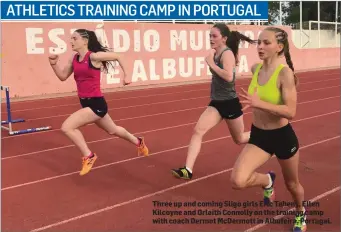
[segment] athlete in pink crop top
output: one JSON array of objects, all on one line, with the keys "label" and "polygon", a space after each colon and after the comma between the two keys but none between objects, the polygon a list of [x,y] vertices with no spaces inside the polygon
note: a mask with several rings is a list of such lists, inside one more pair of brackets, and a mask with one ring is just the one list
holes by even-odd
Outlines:
[{"label": "athlete in pink crop top", "polygon": [[94,123],[111,135],[115,135],[136,145],[138,150],[138,155],[142,155],[147,156],[149,152],[143,137],[136,137],[130,133],[124,128],[116,125],[108,114],[108,109],[106,101],[100,89],[100,84],[101,68],[107,71],[111,61],[118,61],[124,72],[124,84],[130,84],[126,80],[126,74],[121,57],[102,46],[99,42],[94,32],[84,29],[78,29],[72,35],[71,42],[72,50],[77,52],[63,69],[57,64],[58,56],[54,55],[49,56],[49,61],[54,72],[61,81],[66,81],[74,72],[74,77],[77,87],[78,94],[82,108],[68,117],[64,122],[61,129],[72,141],[80,150],[83,155],[82,169],[79,175],[84,175],[88,173],[97,159],[97,155],[90,151],[83,136],[78,128],[87,124]]}]

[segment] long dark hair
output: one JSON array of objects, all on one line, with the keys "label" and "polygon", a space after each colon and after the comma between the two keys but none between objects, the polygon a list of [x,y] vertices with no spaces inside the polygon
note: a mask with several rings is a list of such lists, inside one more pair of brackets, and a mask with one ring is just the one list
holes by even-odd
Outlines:
[{"label": "long dark hair", "polygon": [[227,37],[226,45],[231,49],[234,55],[236,62],[236,66],[239,62],[238,55],[239,45],[241,40],[243,41],[247,41],[248,43],[255,44],[256,42],[257,41],[253,40],[246,36],[242,34],[237,31],[230,31],[229,27],[224,23],[216,23],[213,27],[218,29],[223,37]]},{"label": "long dark hair", "polygon": [[[109,48],[106,47],[101,45],[94,31],[92,31],[84,29],[78,29],[74,32],[76,32],[83,38],[88,39],[88,50],[92,52],[106,52],[110,51]],[[111,61],[102,61],[103,67],[105,71],[108,71],[109,67],[109,65],[110,65],[114,66],[109,62]]]},{"label": "long dark hair", "polygon": [[296,75],[295,75],[293,63],[291,59],[290,51],[289,46],[288,36],[287,32],[279,28],[275,27],[268,27],[264,30],[275,32],[276,36],[277,42],[283,44],[284,47],[283,48],[278,54],[278,55],[282,55],[284,53],[285,58],[288,65],[291,70],[293,71],[294,75],[295,84],[297,87],[298,83],[298,79]]}]

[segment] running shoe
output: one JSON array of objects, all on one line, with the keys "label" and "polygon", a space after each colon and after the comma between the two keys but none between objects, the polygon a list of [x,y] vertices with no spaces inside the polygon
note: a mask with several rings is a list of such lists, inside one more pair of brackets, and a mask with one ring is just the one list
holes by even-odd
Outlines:
[{"label": "running shoe", "polygon": [[307,228],[306,221],[306,214],[304,209],[304,213],[297,213],[295,217],[295,223],[293,228],[293,232],[305,232]]},{"label": "running shoe", "polygon": [[173,175],[174,176],[178,178],[185,179],[189,180],[192,179],[192,173],[185,168],[187,167],[182,167],[184,168],[174,169],[171,170]]},{"label": "running shoe", "polygon": [[91,169],[98,157],[97,156],[94,152],[92,157],[83,157],[82,160],[82,170],[80,171],[80,175],[82,176],[88,173]]},{"label": "running shoe", "polygon": [[140,145],[138,147],[138,156],[142,155],[147,156],[149,155],[149,150],[145,143],[144,138],[142,137],[137,138],[140,140]]}]

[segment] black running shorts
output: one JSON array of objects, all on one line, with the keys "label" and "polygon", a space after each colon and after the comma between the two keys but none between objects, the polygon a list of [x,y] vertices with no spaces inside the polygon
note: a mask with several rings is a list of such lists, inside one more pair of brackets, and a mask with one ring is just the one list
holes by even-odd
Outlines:
[{"label": "black running shorts", "polygon": [[269,130],[265,130],[258,128],[253,125],[251,126],[251,130],[250,139],[248,143],[252,144],[260,148],[271,155],[276,155],[278,159],[288,159],[295,155],[299,148],[299,144],[298,139],[290,123],[285,126],[277,129]]},{"label": "black running shorts", "polygon": [[108,110],[107,104],[104,98],[105,97],[90,97],[88,98],[80,98],[80,101],[81,105],[83,108],[88,107],[97,115],[102,118],[107,114]]},{"label": "black running shorts", "polygon": [[242,106],[240,102],[238,97],[233,99],[227,100],[211,100],[211,103],[210,101],[209,106],[214,107],[219,113],[223,119],[235,119],[243,115]]}]

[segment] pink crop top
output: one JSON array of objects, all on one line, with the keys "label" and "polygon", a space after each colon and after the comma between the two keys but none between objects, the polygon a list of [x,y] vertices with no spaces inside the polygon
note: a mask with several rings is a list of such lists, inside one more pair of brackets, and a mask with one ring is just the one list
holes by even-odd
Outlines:
[{"label": "pink crop top", "polygon": [[90,57],[91,51],[90,51],[88,52],[87,52],[83,60],[79,62],[79,54],[76,54],[73,59],[72,65],[73,65],[74,78],[77,84],[78,96],[82,98],[87,97],[102,97],[103,95],[101,91],[100,84],[101,76],[101,72],[100,68],[97,68],[92,65]]}]

